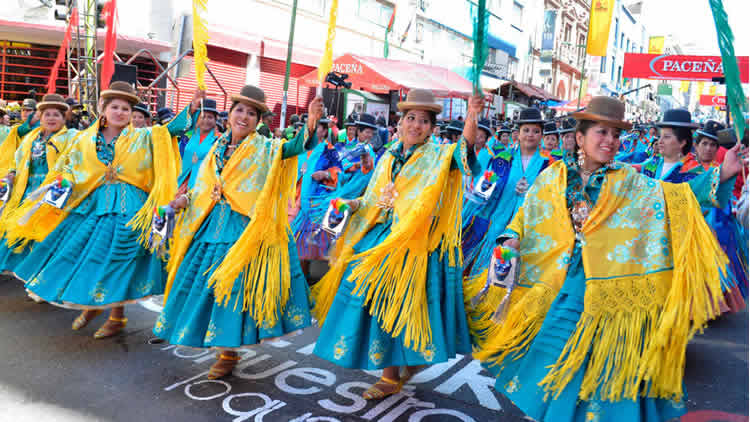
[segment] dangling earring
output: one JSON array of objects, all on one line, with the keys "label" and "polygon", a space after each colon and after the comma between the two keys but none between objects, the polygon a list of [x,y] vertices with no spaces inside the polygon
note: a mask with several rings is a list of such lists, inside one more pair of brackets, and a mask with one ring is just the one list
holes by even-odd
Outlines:
[{"label": "dangling earring", "polygon": [[100,128],[106,128],[107,126],[107,121],[106,116],[102,115],[100,118],[100,122],[99,124]]},{"label": "dangling earring", "polygon": [[585,153],[583,149],[581,148],[579,148],[577,152],[578,156],[577,165],[578,163],[579,168],[583,168],[585,160]]}]

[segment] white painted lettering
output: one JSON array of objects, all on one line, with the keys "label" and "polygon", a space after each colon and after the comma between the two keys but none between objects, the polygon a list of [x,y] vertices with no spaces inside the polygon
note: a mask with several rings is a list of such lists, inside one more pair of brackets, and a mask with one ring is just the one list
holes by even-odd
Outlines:
[{"label": "white painted lettering", "polygon": [[434,391],[444,394],[449,395],[454,393],[464,385],[467,385],[475,395],[481,405],[492,410],[501,410],[501,407],[493,391],[495,379],[490,377],[480,375],[482,368],[478,361],[472,360],[471,362],[447,380],[438,386]]},{"label": "white painted lettering", "polygon": [[185,359],[192,359],[201,357],[212,353],[212,350],[208,349],[198,349],[182,347],[178,347],[174,349],[173,354],[174,356]]},{"label": "white painted lettering", "polygon": [[[229,393],[232,389],[231,385],[224,381],[218,380],[210,380],[206,379],[190,384],[186,385],[184,391],[186,396],[194,400],[202,401],[206,401],[215,399]],[[208,396],[197,396],[192,393],[192,387],[197,385],[201,385],[204,384],[217,384],[223,386],[226,390],[220,393]]]},{"label": "white painted lettering", "polygon": [[[229,414],[236,417],[232,422],[242,422],[247,420],[251,417],[257,415],[254,420],[257,421],[262,421],[263,416],[286,405],[284,401],[273,400],[267,395],[259,393],[242,393],[228,396],[223,400],[222,405],[224,411]],[[258,398],[263,401],[263,405],[259,407],[248,410],[240,410],[233,408],[231,404],[233,399],[248,397]]]},{"label": "white painted lettering", "polygon": [[367,401],[361,397],[361,393],[356,394],[349,391],[354,388],[365,390],[370,387],[368,383],[354,381],[342,384],[337,386],[335,391],[339,396],[352,401],[352,404],[347,406],[338,404],[329,399],[319,400],[318,404],[325,409],[338,413],[352,414],[365,408],[367,404]]},{"label": "white painted lettering", "polygon": [[430,366],[417,374],[409,381],[409,384],[418,384],[431,382],[443,375],[452,367],[457,363],[463,359],[463,355],[457,355],[457,356],[445,362]]},{"label": "white painted lettering", "polygon": [[184,384],[186,384],[194,380],[204,376],[208,374],[209,371],[205,371],[198,374],[188,379],[174,384],[169,386],[164,389],[166,391],[170,391]]},{"label": "white painted lettering", "polygon": [[287,378],[291,376],[295,376],[314,383],[330,387],[335,383],[336,377],[332,372],[317,368],[294,368],[278,374],[275,379],[276,386],[283,391],[290,394],[307,395],[318,393],[321,389],[317,387],[299,388],[293,387],[287,383]]},{"label": "white painted lettering", "polygon": [[287,361],[256,374],[248,373],[244,371],[248,367],[256,364],[271,358],[267,353],[258,357],[245,362],[240,363],[235,369],[233,373],[236,376],[243,379],[253,380],[257,380],[269,377],[294,366],[298,363],[294,361]]},{"label": "white painted lettering", "polygon": [[408,398],[401,403],[382,418],[377,422],[392,422],[396,421],[398,417],[404,414],[407,410],[415,408],[431,409],[435,408],[435,404],[430,402],[422,402],[415,398]]},{"label": "white painted lettering", "polygon": [[364,415],[362,417],[363,419],[370,420],[374,419],[394,405],[403,398],[412,396],[414,392],[406,392],[402,390],[402,391],[396,394],[390,396],[386,398],[379,403]]},{"label": "white painted lettering", "polygon": [[312,354],[316,343],[312,343],[297,350],[297,354],[298,353],[305,355],[310,355]]},{"label": "white painted lettering", "polygon": [[[461,412],[455,410],[449,409],[428,409],[426,410],[421,410],[416,412],[409,417],[408,422],[420,422],[426,417],[439,415],[452,416],[463,422],[477,422],[473,418]],[[444,420],[442,417],[440,420]]]}]

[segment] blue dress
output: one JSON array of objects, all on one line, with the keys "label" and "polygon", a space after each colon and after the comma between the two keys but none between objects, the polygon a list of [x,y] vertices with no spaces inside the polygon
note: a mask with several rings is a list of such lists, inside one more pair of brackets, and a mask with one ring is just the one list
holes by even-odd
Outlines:
[{"label": "blue dress", "polygon": [[188,190],[194,186],[201,163],[212,147],[217,138],[216,131],[210,131],[201,141],[201,136],[200,129],[196,127],[185,146],[182,155],[182,168],[181,173],[178,178],[178,186],[181,186],[187,179],[187,183]]},{"label": "blue dress", "polygon": [[[243,294],[243,283],[235,281],[227,307],[216,303],[213,287],[207,285],[212,272],[223,260],[229,250],[242,234],[250,218],[231,209],[223,196],[206,218],[196,233],[178,269],[166,303],[153,329],[155,335],[173,344],[202,348],[237,348],[258,343],[262,340],[278,337],[308,327],[311,322],[308,284],[302,272],[293,237],[289,236],[288,247],[291,273],[290,296],[284,308],[278,311],[278,323],[273,326],[263,325],[259,328],[249,312],[243,312],[240,305],[236,310],[233,305]],[[301,154],[304,134],[302,130],[294,141],[284,145],[283,159]],[[230,158],[222,154],[224,162]]]},{"label": "blue dress", "polygon": [[482,273],[490,263],[490,255],[495,246],[495,239],[509,223],[522,203],[524,196],[518,195],[515,191],[515,187],[522,177],[526,179],[529,186],[533,185],[535,178],[549,165],[549,160],[541,155],[539,149],[533,154],[524,171],[523,167],[520,148],[500,153],[490,161],[488,168],[494,171],[498,178],[496,189],[488,200],[484,200],[475,196],[466,201],[462,215],[463,228],[462,237],[462,249],[464,256],[464,268],[469,269],[472,276]]},{"label": "blue dress", "polygon": [[[495,388],[504,394],[527,415],[537,421],[615,422],[664,421],[681,416],[685,411],[685,398],[678,402],[669,400],[640,397],[637,402],[625,399],[615,402],[600,400],[598,395],[591,401],[581,401],[578,397],[589,355],[557,399],[545,398],[546,392],[539,384],[558,360],[568,340],[573,334],[583,311],[586,282],[583,266],[580,240],[577,238],[571,254],[565,281],[548,311],[540,330],[531,343],[526,354],[515,360],[513,355],[504,359],[502,372],[496,365],[486,368],[497,377]],[[622,165],[617,163],[598,170],[592,175],[584,188],[586,195],[581,194],[582,179],[576,170],[573,158],[565,158],[568,169],[566,199],[569,210],[577,201],[586,200],[592,209],[598,199],[607,171],[618,169]],[[699,200],[710,195],[700,184],[690,185]],[[728,198],[731,187],[728,183],[722,183],[718,194],[719,200]],[[519,237],[518,233],[505,229],[504,237]]]},{"label": "blue dress", "polygon": [[[26,289],[32,294],[54,305],[78,309],[102,309],[120,306],[154,295],[163,294],[166,277],[163,261],[144,248],[138,240],[139,233],[126,226],[142,207],[148,196],[146,192],[130,184],[117,181],[100,185],[76,207],[71,210],[68,215],[43,241],[36,243],[26,258],[17,265],[15,273],[22,279],[26,281]],[[108,165],[113,161],[116,139],[108,143],[99,132],[96,139],[97,157],[103,164]],[[166,126],[173,135],[184,129],[190,122],[187,108]]]},{"label": "blue dress", "polygon": [[[426,284],[428,312],[432,334],[432,343],[421,353],[404,346],[404,333],[395,338],[381,328],[377,319],[369,314],[368,306],[363,306],[367,295],[354,294],[355,284],[348,279],[356,263],[348,264],[314,349],[314,354],[340,366],[358,369],[378,369],[392,366],[433,364],[444,362],[458,354],[470,353],[472,348],[463,298],[462,269],[458,266],[451,266],[447,258],[441,260],[439,250],[429,255],[427,280]],[[354,247],[354,253],[363,252],[379,244],[390,234],[393,222],[393,215],[390,211],[382,222],[375,225]],[[401,149],[387,151],[395,156],[391,173],[392,181],[396,178],[402,167],[419,145],[415,145],[404,156]],[[467,158],[473,173],[479,171],[473,149],[469,148]],[[460,168],[461,159],[457,147],[451,168]]]},{"label": "blue dress", "polygon": [[[48,172],[47,153],[47,140],[43,138],[41,132],[37,138],[32,141],[32,148],[28,179],[21,200],[22,201],[31,193],[40,187],[45,179]],[[14,252],[14,247],[9,247],[5,241],[0,242],[0,272],[5,270],[14,272],[16,267],[28,254],[32,245],[27,245],[21,252]],[[48,144],[53,148],[58,148],[52,143]]]}]

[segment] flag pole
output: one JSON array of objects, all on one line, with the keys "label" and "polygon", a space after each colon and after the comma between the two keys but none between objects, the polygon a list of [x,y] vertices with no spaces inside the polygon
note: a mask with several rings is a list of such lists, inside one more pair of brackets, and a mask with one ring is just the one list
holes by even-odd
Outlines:
[{"label": "flag pole", "polygon": [[283,94],[280,118],[280,129],[285,126],[287,107],[288,93],[290,70],[292,58],[293,41],[295,28],[297,5],[297,0],[293,0],[291,22],[288,43],[286,65],[283,89]]},{"label": "flag pole", "polygon": [[586,40],[582,47],[580,46],[578,47],[583,49],[582,56],[582,62],[580,72],[579,91],[577,100],[577,104],[576,109],[580,109],[581,96],[582,96],[583,81],[585,73],[585,67],[587,55],[587,50],[588,40],[590,29],[590,21],[587,29],[586,36]]}]

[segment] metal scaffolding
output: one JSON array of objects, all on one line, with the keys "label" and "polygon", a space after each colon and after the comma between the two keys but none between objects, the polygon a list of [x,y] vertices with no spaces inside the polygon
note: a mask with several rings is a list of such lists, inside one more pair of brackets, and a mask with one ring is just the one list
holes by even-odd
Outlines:
[{"label": "metal scaffolding", "polygon": [[68,79],[70,95],[77,98],[87,111],[93,114],[97,112],[98,87],[97,56],[97,22],[98,18],[97,7],[97,0],[69,0],[68,19],[74,7],[78,7],[78,25],[72,30],[72,39],[69,44],[67,53],[68,65]]}]

